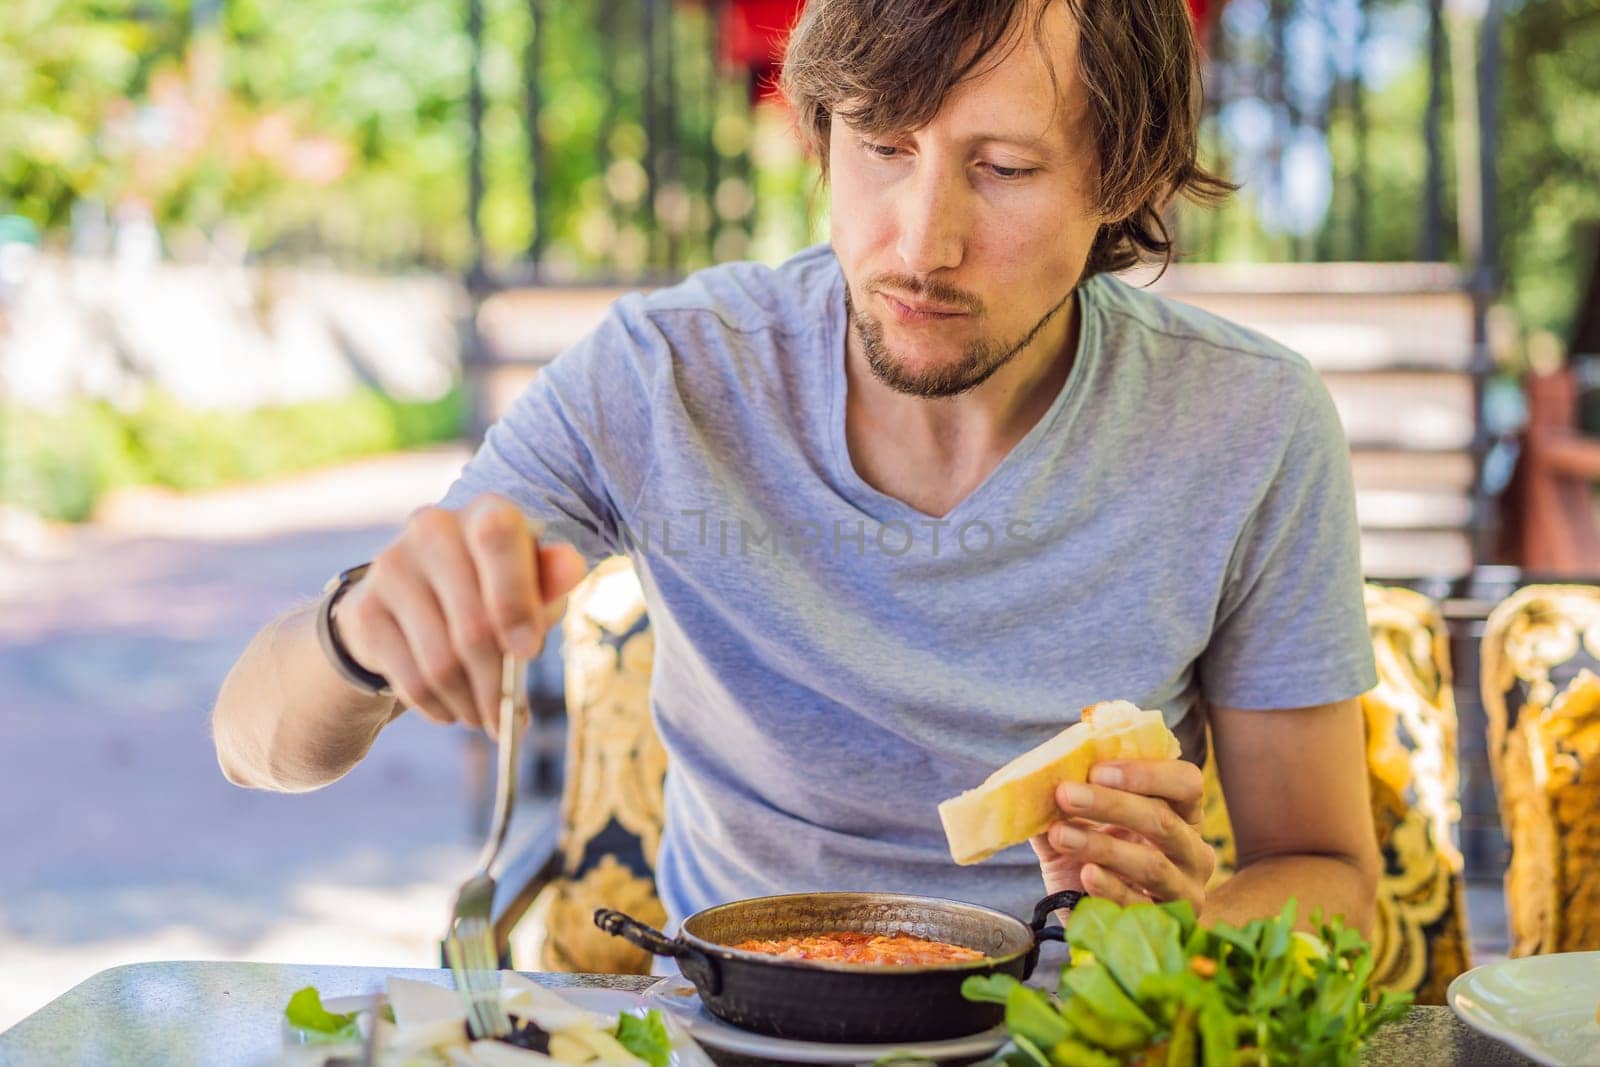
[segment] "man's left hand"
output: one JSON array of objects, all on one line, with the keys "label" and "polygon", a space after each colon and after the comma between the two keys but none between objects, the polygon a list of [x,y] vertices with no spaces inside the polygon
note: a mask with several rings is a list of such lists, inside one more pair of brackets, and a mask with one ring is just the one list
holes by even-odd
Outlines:
[{"label": "man's left hand", "polygon": [[1047,893],[1076,888],[1121,904],[1188,899],[1199,913],[1205,901],[1205,886],[1216,868],[1215,850],[1200,836],[1202,772],[1184,759],[1107,761],[1091,769],[1090,783],[1062,783],[1055,796],[1064,818],[1031,840],[1043,870]]}]

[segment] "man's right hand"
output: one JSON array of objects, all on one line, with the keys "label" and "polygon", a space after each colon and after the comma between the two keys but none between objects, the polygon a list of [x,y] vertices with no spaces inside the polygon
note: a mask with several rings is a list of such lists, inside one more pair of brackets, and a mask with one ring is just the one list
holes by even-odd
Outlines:
[{"label": "man's right hand", "polygon": [[478,497],[458,513],[432,506],[414,513],[398,537],[376,557],[367,573],[338,603],[334,622],[343,645],[359,664],[386,677],[398,698],[435,722],[482,728],[493,738],[497,731],[503,654],[532,659],[543,649],[548,631],[560,616],[564,597],[586,572],[583,558],[569,546],[541,547],[520,510],[505,498],[490,494]]}]

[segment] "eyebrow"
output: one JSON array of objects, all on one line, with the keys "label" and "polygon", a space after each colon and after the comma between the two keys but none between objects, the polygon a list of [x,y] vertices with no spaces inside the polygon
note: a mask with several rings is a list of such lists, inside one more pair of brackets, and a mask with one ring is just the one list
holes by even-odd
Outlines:
[{"label": "eyebrow", "polygon": [[[972,145],[995,144],[1007,145],[1029,151],[1053,161],[1063,154],[1063,149],[1054,146],[1041,136],[1012,131],[992,131],[974,134],[964,139],[965,143]],[[844,122],[848,128],[863,136],[907,136],[916,131],[887,129],[876,132]]]}]

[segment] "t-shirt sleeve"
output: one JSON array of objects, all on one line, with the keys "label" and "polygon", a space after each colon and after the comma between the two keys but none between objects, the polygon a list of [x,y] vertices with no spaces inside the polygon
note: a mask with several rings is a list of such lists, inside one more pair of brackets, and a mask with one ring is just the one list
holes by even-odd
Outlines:
[{"label": "t-shirt sleeve", "polygon": [[502,418],[489,428],[481,445],[440,502],[453,510],[490,491],[512,499],[530,518],[545,524],[545,540],[571,543],[591,565],[623,550],[628,520],[650,471],[651,414],[655,392],[671,375],[671,349],[649,318],[640,297],[632,294],[615,303],[596,330],[542,369]]},{"label": "t-shirt sleeve", "polygon": [[1281,459],[1235,547],[1212,635],[1198,665],[1202,693],[1210,705],[1246,709],[1292,708],[1325,704],[1360,695],[1377,683],[1366,619],[1352,472],[1345,435],[1326,389],[1309,365],[1296,364],[1287,398],[1299,411],[1286,438]]}]

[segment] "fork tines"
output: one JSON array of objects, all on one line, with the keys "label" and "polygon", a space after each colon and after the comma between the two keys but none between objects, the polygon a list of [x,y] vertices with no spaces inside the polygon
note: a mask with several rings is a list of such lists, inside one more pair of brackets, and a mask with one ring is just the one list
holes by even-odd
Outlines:
[{"label": "fork tines", "polygon": [[445,946],[447,957],[466,1006],[468,1027],[475,1040],[503,1036],[511,1030],[511,1022],[502,1005],[498,964],[491,928],[488,923],[479,918],[465,918],[455,924]]}]

